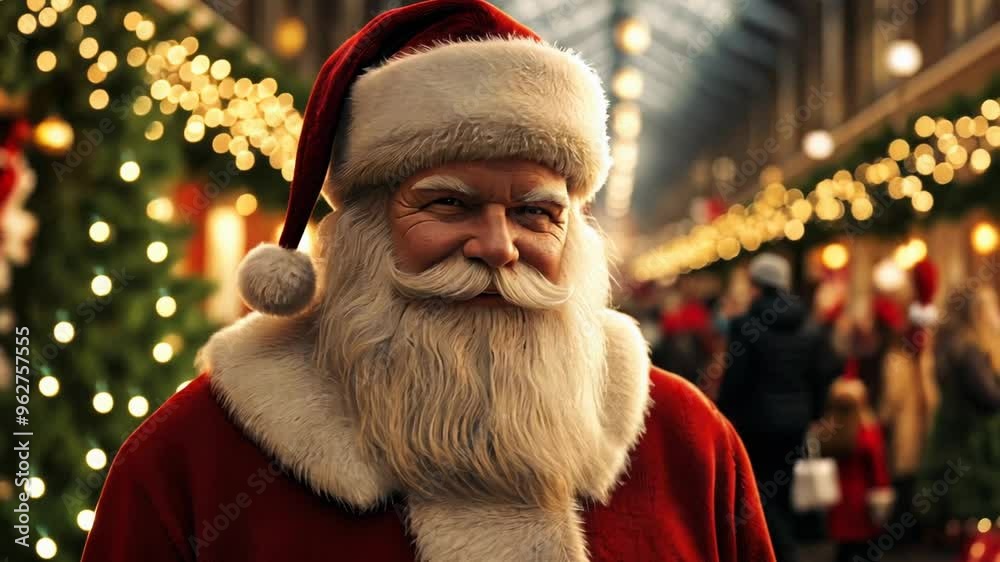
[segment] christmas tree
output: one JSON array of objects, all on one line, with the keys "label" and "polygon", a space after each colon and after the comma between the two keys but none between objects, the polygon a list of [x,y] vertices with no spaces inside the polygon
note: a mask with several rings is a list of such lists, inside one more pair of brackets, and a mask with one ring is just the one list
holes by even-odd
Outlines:
[{"label": "christmas tree", "polygon": [[141,0],[74,4],[72,0],[0,1],[5,56],[0,59],[0,112],[7,112],[5,129],[31,127],[24,154],[38,177],[27,208],[38,220],[31,258],[14,270],[11,291],[1,297],[14,320],[0,323],[7,361],[21,354],[30,358],[30,372],[0,378],[8,430],[3,438],[4,456],[15,454],[22,440],[27,440],[27,471],[21,472],[15,457],[0,466],[0,496],[6,503],[1,520],[15,535],[6,539],[16,559],[79,560],[107,469],[125,439],[158,406],[194,375],[193,355],[214,329],[199,306],[212,289],[208,282],[176,274],[191,228],[188,209],[176,206],[169,194],[181,182],[199,187],[197,200],[208,204],[224,190],[239,187],[254,192],[266,207],[283,205],[301,120],[288,93],[278,94],[275,65],[206,7],[165,7]]}]

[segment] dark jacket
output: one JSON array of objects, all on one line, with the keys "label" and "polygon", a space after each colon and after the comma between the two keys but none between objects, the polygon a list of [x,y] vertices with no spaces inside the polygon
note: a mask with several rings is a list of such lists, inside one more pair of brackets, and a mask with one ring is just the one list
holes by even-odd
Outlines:
[{"label": "dark jacket", "polygon": [[809,422],[820,416],[828,387],[842,367],[822,329],[808,319],[801,303],[791,295],[771,292],[755,300],[746,315],[737,318],[731,323],[725,361],[728,366],[720,391],[719,407],[730,419],[741,434],[804,434]]}]

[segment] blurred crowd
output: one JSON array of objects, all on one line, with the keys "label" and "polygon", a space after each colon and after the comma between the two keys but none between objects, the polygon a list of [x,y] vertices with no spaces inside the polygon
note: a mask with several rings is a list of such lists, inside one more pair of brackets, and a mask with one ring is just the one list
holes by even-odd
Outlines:
[{"label": "blurred crowd", "polygon": [[840,499],[818,517],[821,536],[836,544],[836,560],[879,560],[879,552],[898,544],[944,542],[966,533],[984,533],[1000,513],[1000,307],[995,289],[981,283],[940,294],[937,268],[927,258],[904,272],[906,283],[889,291],[874,287],[861,299],[843,278],[824,278],[799,294],[793,293],[791,265],[776,253],[756,256],[745,270],[729,276],[726,286],[712,276],[682,278],[668,288],[643,288],[634,309],[651,344],[653,364],[687,378],[713,399],[739,432],[750,456],[779,562],[798,560],[804,516],[791,510],[792,476],[809,443],[815,443],[819,456],[835,459]]}]

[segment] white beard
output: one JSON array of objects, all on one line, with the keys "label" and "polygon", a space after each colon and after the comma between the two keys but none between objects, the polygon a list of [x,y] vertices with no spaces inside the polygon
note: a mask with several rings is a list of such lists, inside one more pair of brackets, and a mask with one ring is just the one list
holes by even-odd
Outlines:
[{"label": "white beard", "polygon": [[[324,289],[319,311],[318,361],[345,385],[347,400],[359,421],[361,443],[373,463],[383,464],[408,494],[429,498],[452,497],[563,510],[594,477],[594,460],[602,457],[602,403],[606,381],[606,350],[600,315],[609,304],[610,280],[603,239],[575,208],[571,209],[562,266],[564,282],[546,286],[541,276],[522,271],[522,275],[495,281],[501,293],[538,306],[489,308],[457,305],[446,298],[418,298],[408,288],[421,285],[420,278],[396,272],[384,196],[344,207],[321,225],[319,263]],[[481,272],[472,272],[445,291],[466,298],[484,288]],[[439,271],[431,284],[438,291],[452,278]],[[448,267],[478,267],[465,260]]]}]

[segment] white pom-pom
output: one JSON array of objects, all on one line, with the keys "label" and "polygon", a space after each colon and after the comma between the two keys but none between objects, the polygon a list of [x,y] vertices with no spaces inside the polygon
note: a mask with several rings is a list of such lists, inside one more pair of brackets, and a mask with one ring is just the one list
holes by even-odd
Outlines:
[{"label": "white pom-pom", "polygon": [[283,248],[274,244],[261,244],[249,252],[240,265],[238,272],[238,289],[243,300],[250,308],[265,314],[280,316],[292,315],[304,309],[311,301],[315,293],[316,277],[310,257],[304,253]]},{"label": "white pom-pom", "polygon": [[909,316],[911,321],[919,327],[929,328],[934,326],[938,323],[939,317],[937,307],[932,304],[923,305],[915,302],[909,306]]}]

